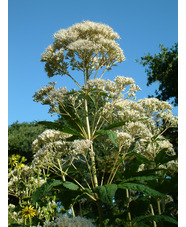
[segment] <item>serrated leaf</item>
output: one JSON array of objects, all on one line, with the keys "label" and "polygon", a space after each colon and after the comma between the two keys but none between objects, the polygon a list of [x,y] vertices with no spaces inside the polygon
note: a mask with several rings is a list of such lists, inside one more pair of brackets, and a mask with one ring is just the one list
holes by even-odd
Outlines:
[{"label": "serrated leaf", "polygon": [[129,121],[119,121],[121,122],[117,122],[109,125],[103,128],[103,130],[108,130],[112,129],[123,126],[124,125]]},{"label": "serrated leaf", "polygon": [[89,99],[91,99],[95,106],[96,103],[96,99],[95,96],[89,95],[88,94]]},{"label": "serrated leaf", "polygon": [[140,216],[133,219],[133,223],[144,222],[150,221],[154,221],[158,222],[160,221],[167,222],[175,224],[178,224],[177,220],[176,220],[173,218],[169,216],[165,215],[147,215],[145,216]]},{"label": "serrated leaf", "polygon": [[[122,121],[116,122],[107,126],[104,127],[103,130],[108,130],[120,127],[124,125],[128,122],[130,122],[128,120],[126,121]],[[138,121],[145,120],[145,118],[141,119],[138,119]],[[131,123],[131,121],[134,122],[137,120],[130,120]]]},{"label": "serrated leaf", "polygon": [[127,157],[131,156],[129,157],[133,156],[137,158],[137,160],[141,162],[141,164],[149,164],[149,165],[153,163],[150,161],[144,156],[136,152],[130,152],[125,156]]},{"label": "serrated leaf", "polygon": [[47,195],[53,188],[54,187],[60,185],[64,184],[63,183],[63,181],[59,180],[53,180],[49,181],[43,184],[41,187],[37,188],[35,192],[33,193],[32,198],[33,204],[34,204],[38,201],[43,197]]},{"label": "serrated leaf", "polygon": [[164,169],[150,169],[148,170],[143,170],[136,173],[135,176],[143,176],[156,175],[157,172],[163,172],[163,173],[167,171]]},{"label": "serrated leaf", "polygon": [[156,155],[155,159],[154,159],[156,164],[162,163],[161,162],[161,160],[165,158],[166,154],[166,152],[168,149],[169,148],[164,148]]},{"label": "serrated leaf", "polygon": [[70,134],[77,136],[82,137],[81,133],[77,131],[72,129],[65,126],[64,126],[59,130],[62,132]]},{"label": "serrated leaf", "polygon": [[79,186],[78,186],[72,182],[66,181],[63,183],[63,186],[71,190],[75,191],[79,189]]},{"label": "serrated leaf", "polygon": [[118,186],[118,188],[125,189],[135,190],[135,191],[144,193],[146,195],[160,197],[166,197],[166,195],[162,193],[161,193],[158,191],[151,188],[150,187],[143,184],[137,183],[131,183],[125,182],[127,183],[120,183]]},{"label": "serrated leaf", "polygon": [[164,148],[156,155],[155,159],[154,159],[156,164],[163,164],[168,162],[172,160],[176,160],[177,159],[177,155],[173,155],[171,156],[167,155],[167,152],[165,152],[169,149],[168,148]]},{"label": "serrated leaf", "polygon": [[122,181],[123,183],[127,182],[136,181],[148,181],[157,179],[161,176],[154,175],[150,175],[152,176],[138,176],[129,178]]},{"label": "serrated leaf", "polygon": [[99,186],[95,188],[94,189],[94,190],[98,195],[101,201],[106,204],[111,205],[113,202],[113,198],[115,193],[117,189],[117,185],[115,184],[106,184],[108,185]]},{"label": "serrated leaf", "polygon": [[135,227],[148,227],[150,226],[142,222],[138,222],[140,223],[135,223]]},{"label": "serrated leaf", "polygon": [[114,145],[117,146],[117,136],[116,132],[108,130],[99,130],[98,132],[97,130],[95,134],[107,135]]},{"label": "serrated leaf", "polygon": [[80,132],[70,128],[59,123],[48,121],[39,121],[38,124],[46,126],[48,128],[58,130],[65,133],[71,134],[76,136],[80,136],[81,138],[81,134]]}]

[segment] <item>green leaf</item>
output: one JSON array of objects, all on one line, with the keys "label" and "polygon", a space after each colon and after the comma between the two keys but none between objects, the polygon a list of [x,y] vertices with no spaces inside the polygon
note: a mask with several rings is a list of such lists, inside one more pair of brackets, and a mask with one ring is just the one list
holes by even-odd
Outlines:
[{"label": "green leaf", "polygon": [[97,130],[95,134],[107,135],[114,145],[117,146],[117,136],[116,132],[108,130],[99,130],[98,132]]},{"label": "green leaf", "polygon": [[70,190],[67,188],[63,187],[61,188],[59,193],[57,193],[57,197],[62,203],[62,205],[66,208],[64,209],[69,209],[70,205],[75,203],[77,197],[82,194],[82,192],[78,190]]},{"label": "green leaf", "polygon": [[48,181],[41,186],[42,187],[37,188],[35,192],[33,193],[32,198],[33,204],[34,204],[38,201],[40,200],[50,192],[53,188],[54,187],[60,185],[64,184],[63,183],[63,181],[59,180],[50,180],[52,181]]},{"label": "green leaf", "polygon": [[92,101],[95,106],[96,102],[96,97],[93,95],[88,95],[89,99],[92,100]]},{"label": "green leaf", "polygon": [[141,164],[141,163],[138,159],[134,158],[131,160],[126,161],[126,165],[127,167],[124,172],[124,179],[127,179],[131,177],[136,176],[136,175],[138,172],[139,167]]},{"label": "green leaf", "polygon": [[160,176],[155,175],[152,175],[148,176],[138,176],[129,178],[122,181],[122,183],[134,181],[146,181],[158,179]]},{"label": "green leaf", "polygon": [[144,212],[145,214],[148,209],[149,209],[150,203],[151,202],[149,198],[145,197],[141,197],[131,201],[129,205],[129,210],[133,218],[137,216],[144,215]]},{"label": "green leaf", "polygon": [[103,130],[108,130],[112,129],[123,126],[124,125],[129,121],[119,121],[121,122],[117,122],[109,125],[103,128]]},{"label": "green leaf", "polygon": [[7,226],[12,227],[28,227],[28,225],[21,224],[13,223]]},{"label": "green leaf", "polygon": [[101,201],[106,204],[111,205],[113,202],[113,198],[117,189],[117,185],[115,184],[106,184],[108,185],[99,186],[95,188],[94,189],[94,190],[98,195]]},{"label": "green leaf", "polygon": [[149,187],[143,184],[137,183],[131,183],[125,182],[127,183],[120,183],[118,186],[118,188],[125,189],[135,190],[135,191],[144,193],[145,195],[154,196],[162,197],[166,197],[166,195],[162,193],[160,193],[160,192]]},{"label": "green leaf", "polygon": [[167,171],[164,169],[148,169],[150,170],[145,170],[137,172],[135,175],[136,176],[143,176],[156,175],[157,172],[161,172],[165,173]]},{"label": "green leaf", "polygon": [[156,156],[154,160],[155,160],[156,164],[162,163],[161,162],[161,160],[165,158],[166,154],[166,151],[169,149],[167,148],[163,148]]},{"label": "green leaf", "polygon": [[48,121],[39,121],[38,124],[46,126],[48,128],[58,130],[62,132],[74,135],[79,136],[81,137],[81,133],[80,132],[70,128],[59,123]]},{"label": "green leaf", "polygon": [[67,181],[66,180],[63,184],[63,186],[71,190],[75,190],[75,191],[79,189],[79,188],[80,187],[75,184],[71,182]]},{"label": "green leaf", "polygon": [[59,130],[62,132],[70,134],[77,136],[82,137],[81,133],[77,131],[72,129],[65,126],[64,126]]},{"label": "green leaf", "polygon": [[62,108],[60,108],[60,112],[62,117],[65,121],[68,127],[72,128],[72,129],[77,131],[79,132],[81,131],[80,128],[83,128],[83,125],[81,121],[78,117],[73,110],[73,107],[67,103],[66,103],[64,107]]},{"label": "green leaf", "polygon": [[138,222],[140,223],[136,223],[135,226],[136,227],[148,227],[150,226],[142,222]]},{"label": "green leaf", "polygon": [[176,160],[177,159],[177,155],[173,155],[171,156],[167,155],[167,152],[168,148],[164,148],[156,155],[155,159],[154,159],[156,164],[163,164],[168,162],[172,160]]},{"label": "green leaf", "polygon": [[[108,130],[120,127],[124,125],[128,122],[129,122],[128,120],[126,121],[122,121],[116,122],[114,123],[104,127],[103,130]],[[138,121],[144,120],[147,118],[142,118],[144,119],[138,119]],[[131,120],[130,119],[130,123],[132,121],[132,122],[136,122],[136,120]]]},{"label": "green leaf", "polygon": [[128,157],[132,156],[136,157],[138,161],[142,164],[147,164],[151,165],[153,163],[150,161],[144,156],[136,152],[130,152],[125,156]]},{"label": "green leaf", "polygon": [[165,215],[148,215],[144,216],[140,216],[133,219],[133,223],[143,222],[152,221],[160,222],[160,221],[172,223],[177,225],[178,223],[175,219],[169,216]]}]

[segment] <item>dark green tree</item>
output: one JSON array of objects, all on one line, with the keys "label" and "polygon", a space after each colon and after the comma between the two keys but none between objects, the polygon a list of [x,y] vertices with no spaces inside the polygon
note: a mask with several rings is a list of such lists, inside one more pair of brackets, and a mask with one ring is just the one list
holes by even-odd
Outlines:
[{"label": "dark green tree", "polygon": [[156,54],[153,56],[149,53],[143,57],[141,57],[141,61],[138,61],[145,67],[145,71],[147,74],[147,86],[148,86],[157,81],[159,82],[159,86],[158,90],[155,90],[156,97],[161,100],[166,101],[171,100],[169,99],[173,98],[172,103],[175,106],[179,105],[178,104],[178,43],[176,43],[170,48],[166,48],[162,45],[160,45],[160,53]]},{"label": "dark green tree", "polygon": [[28,123],[27,122],[19,123],[17,120],[16,122],[10,125],[8,129],[8,153],[9,157],[13,154],[18,154],[22,156],[25,156],[27,160],[27,162],[31,162],[33,153],[31,151],[32,142],[36,139],[38,135],[42,133],[46,128],[46,127],[41,125],[37,125],[37,122],[35,121]]}]

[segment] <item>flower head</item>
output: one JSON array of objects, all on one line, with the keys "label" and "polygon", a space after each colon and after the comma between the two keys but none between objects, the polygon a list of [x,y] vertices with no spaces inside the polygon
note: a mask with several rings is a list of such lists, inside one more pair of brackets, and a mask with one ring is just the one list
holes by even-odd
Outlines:
[{"label": "flower head", "polygon": [[32,216],[33,218],[36,214],[36,213],[33,206],[28,206],[30,207],[26,206],[27,207],[23,209],[22,212],[22,216],[26,219],[31,219]]},{"label": "flower head", "polygon": [[57,74],[62,75],[68,74],[68,67],[79,70],[84,71],[88,64],[91,73],[95,70],[99,69],[105,66],[106,68],[118,62],[120,63],[125,60],[125,57],[122,50],[119,45],[116,41],[120,38],[118,34],[114,32],[112,28],[107,25],[99,23],[88,21],[83,21],[82,23],[78,23],[72,26],[67,29],[62,29],[54,34],[54,40],[53,44],[49,45],[44,53],[42,54],[41,61],[46,62],[45,69],[49,77],[52,77]]}]

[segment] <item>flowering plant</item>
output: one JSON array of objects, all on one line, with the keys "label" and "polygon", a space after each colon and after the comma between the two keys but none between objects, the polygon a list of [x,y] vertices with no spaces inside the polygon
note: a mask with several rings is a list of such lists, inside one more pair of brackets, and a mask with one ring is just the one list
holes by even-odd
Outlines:
[{"label": "flowering plant", "polygon": [[[99,226],[137,226],[143,223],[150,225],[157,226],[157,222],[175,224],[177,223],[175,216],[166,208],[171,201],[176,202],[173,193],[164,186],[169,182],[171,184],[176,178],[177,166],[176,155],[173,144],[163,135],[171,128],[177,127],[177,118],[171,113],[172,107],[168,102],[160,101],[154,97],[135,101],[137,91],[141,90],[132,78],[121,76],[117,76],[114,81],[102,79],[103,75],[115,65],[125,60],[124,54],[118,43],[119,35],[115,32],[109,26],[88,21],[84,21],[67,29],[63,29],[54,34],[54,43],[47,48],[41,59],[45,64],[45,69],[49,77],[56,75],[68,75],[80,89],[69,91],[63,87],[56,89],[54,82],[36,92],[34,96],[34,100],[50,106],[49,113],[58,114],[61,119],[55,122],[44,121],[39,123],[48,127],[33,143],[34,157],[31,168],[46,170],[51,173],[44,184],[35,190],[32,196],[32,204],[42,204],[44,196],[56,196],[56,201],[61,203],[66,213],[70,208],[70,214],[75,218],[67,223],[75,221],[87,222],[83,219],[77,221],[74,216],[92,217],[92,222]],[[57,218],[53,220],[47,219],[44,226],[55,226],[59,223],[66,217]],[[81,84],[77,77],[71,74],[75,70],[81,72],[85,83]],[[140,205],[142,210],[133,209]],[[84,226],[92,226],[91,223]],[[72,226],[69,224],[64,226]]]}]

